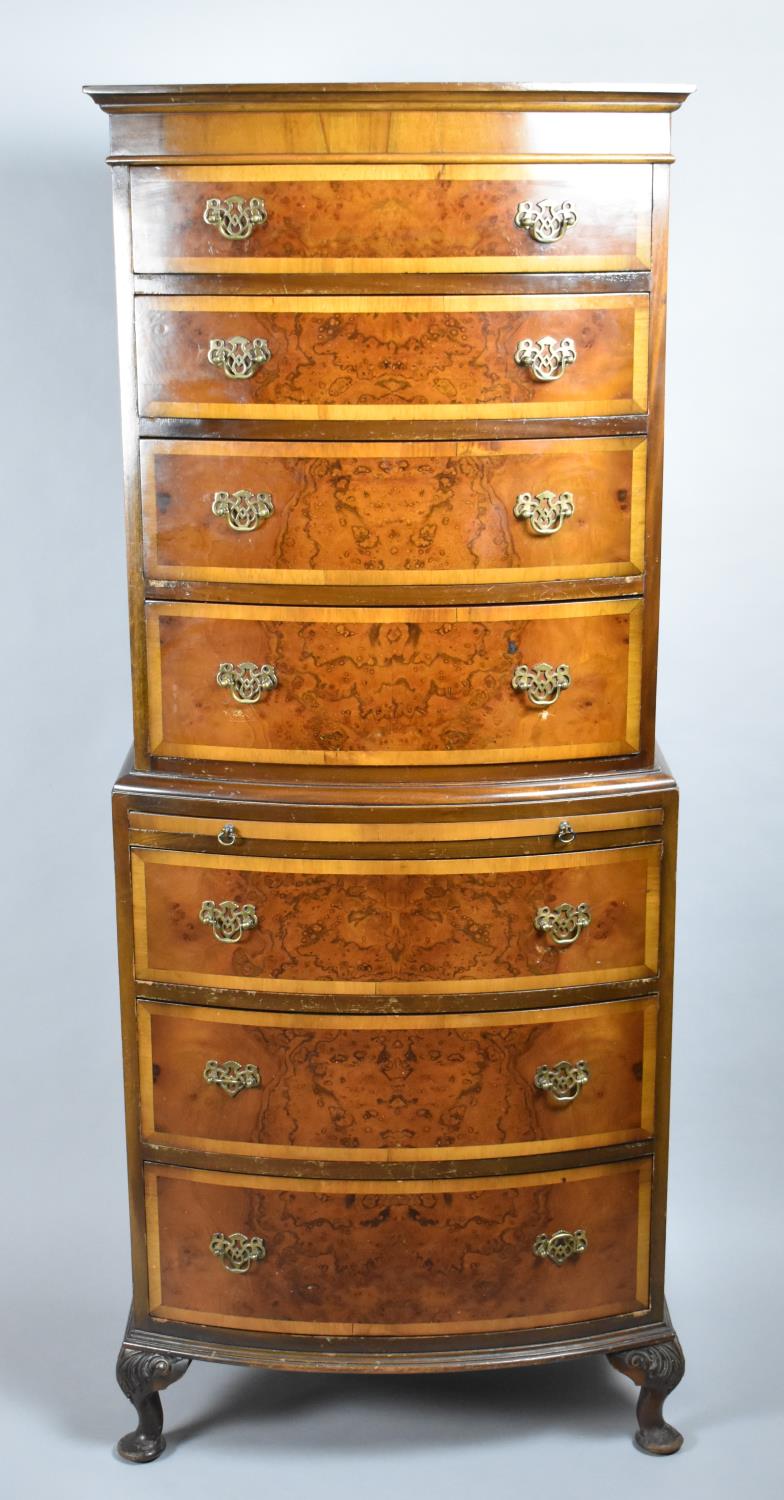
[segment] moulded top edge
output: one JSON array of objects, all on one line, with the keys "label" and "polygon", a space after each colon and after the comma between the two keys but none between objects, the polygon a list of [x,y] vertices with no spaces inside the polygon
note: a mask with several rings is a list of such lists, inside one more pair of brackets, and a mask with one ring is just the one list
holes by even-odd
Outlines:
[{"label": "moulded top edge", "polygon": [[355,108],[358,104],[409,103],[413,105],[478,107],[495,103],[511,108],[562,110],[576,108],[675,111],[694,90],[694,85],[542,83],[312,83],[132,85],[85,85],[82,90],[107,112],[192,108],[196,106],[225,109],[282,104],[302,107],[322,105],[327,99],[332,106],[342,103]]},{"label": "moulded top edge", "polygon": [[677,785],[658,748],[653,765],[648,769],[586,772],[530,778],[515,776],[513,768],[477,767],[468,775],[463,767],[453,777],[442,767],[423,777],[420,767],[384,775],[375,767],[373,776],[357,774],[357,768],[330,768],[326,775],[301,776],[302,767],[270,766],[213,767],[208,774],[184,761],[162,769],[135,769],[131,748],[112,789],[118,796],[153,795],[166,801],[181,799],[253,805],[314,812],[329,810],[352,819],[358,812],[381,819],[394,811],[428,815],[513,809],[535,812],[537,805],[632,797],[648,799],[677,793]]}]

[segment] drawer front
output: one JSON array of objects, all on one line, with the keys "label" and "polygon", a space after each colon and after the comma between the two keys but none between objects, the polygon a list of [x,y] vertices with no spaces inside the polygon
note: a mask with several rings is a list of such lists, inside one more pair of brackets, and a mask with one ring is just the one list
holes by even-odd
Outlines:
[{"label": "drawer front", "polygon": [[[642,1311],[649,1304],[650,1163],[648,1159],[542,1174],[490,1177],[459,1181],[367,1182],[243,1176],[154,1165],[145,1168],[150,1308],[153,1317],[251,1330],[340,1335],[468,1332],[532,1327]],[[582,1231],[586,1247],[559,1264],[533,1249],[541,1235],[547,1244],[558,1231]],[[244,1237],[235,1247],[236,1271],[224,1264],[232,1234]]]},{"label": "drawer front", "polygon": [[657,1001],[650,999],[502,1014],[334,1018],[273,1013],[251,1017],[248,1013],[139,1001],[138,1015],[143,1137],[154,1144],[272,1157],[386,1161],[514,1155],[612,1145],[653,1135]]},{"label": "drawer front", "polygon": [[[529,762],[630,754],[639,749],[643,603],[637,598],[565,604],[382,610],[174,604],[147,605],[149,747],[152,755],[254,762],[393,764]],[[271,666],[275,677],[255,669]]]},{"label": "drawer front", "polygon": [[644,565],[646,441],[635,437],[450,443],[266,443],[148,440],[141,443],[145,575],[152,579],[307,584],[488,583],[639,575]]},{"label": "drawer front", "polygon": [[507,166],[486,164],[328,165],[135,168],[131,173],[134,269],[143,273],[378,273],[472,271],[607,271],[649,268],[651,244],[651,168],[644,165]]},{"label": "drawer front", "polygon": [[[533,989],[651,977],[658,969],[661,842],[632,847],[516,857],[429,860],[291,859],[188,853],[142,847],[131,852],[136,974],[139,979],[263,992],[322,993],[327,1008],[330,994],[462,993]],[[586,907],[591,922],[581,925],[576,916],[567,932],[548,931],[541,911]],[[249,926],[227,929],[203,903],[248,907]]]},{"label": "drawer front", "polygon": [[[648,297],[644,294],[591,296],[367,297],[136,297],[136,334],[140,415],[150,417],[189,417],[362,422],[381,419],[472,420],[478,418],[571,417],[645,412],[647,399]],[[533,359],[530,365],[517,363],[515,357]]]}]

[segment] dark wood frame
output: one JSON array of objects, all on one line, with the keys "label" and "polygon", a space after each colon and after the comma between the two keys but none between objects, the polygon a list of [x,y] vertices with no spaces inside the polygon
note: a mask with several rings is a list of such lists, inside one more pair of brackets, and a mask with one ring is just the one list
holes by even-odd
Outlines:
[{"label": "dark wood frame", "polygon": [[445,1373],[507,1369],[547,1363],[600,1353],[609,1354],[667,1343],[675,1332],[666,1305],[661,1317],[628,1328],[622,1319],[592,1320],[591,1324],[559,1325],[555,1339],[549,1329],[521,1338],[520,1334],[488,1338],[478,1344],[479,1335],[447,1339],[422,1338],[387,1341],[386,1348],[379,1339],[317,1340],[287,1334],[285,1341],[234,1332],[229,1340],[217,1329],[167,1323],[163,1325],[150,1319],[129,1317],[124,1342],[135,1348],[221,1363],[246,1365],[258,1368],[294,1371],[375,1374]]}]

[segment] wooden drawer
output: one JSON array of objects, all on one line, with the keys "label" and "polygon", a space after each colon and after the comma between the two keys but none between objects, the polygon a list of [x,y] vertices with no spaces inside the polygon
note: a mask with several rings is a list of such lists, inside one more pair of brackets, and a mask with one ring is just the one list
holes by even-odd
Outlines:
[{"label": "wooden drawer", "polygon": [[[649,1305],[650,1159],[547,1173],[442,1181],[341,1181],[247,1176],[152,1165],[145,1169],[150,1313],[156,1318],[261,1331],[345,1335],[452,1333],[534,1327],[642,1311]],[[533,1250],[538,1239],[563,1231],[584,1233],[587,1248],[558,1264]],[[215,1236],[241,1235],[262,1244],[239,1248],[263,1256],[236,1273],[226,1270]]]},{"label": "wooden drawer", "polygon": [[[651,168],[647,165],[534,165],[454,164],[366,165],[323,163],[312,165],[136,168],[130,173],[134,267],[137,272],[372,273],[475,271],[613,271],[651,266]],[[530,204],[530,211],[517,214],[521,203]]]},{"label": "wooden drawer", "polygon": [[[393,1161],[516,1155],[610,1145],[647,1138],[653,1135],[657,1000],[649,999],[523,1012],[389,1017],[261,1014],[138,1001],[142,1136],[151,1143],[261,1157]],[[552,1069],[564,1061],[576,1072],[557,1074]]]},{"label": "wooden drawer", "polygon": [[[562,604],[414,609],[341,609],[270,606],[155,604],[147,605],[149,748],[152,755],[253,762],[393,764],[533,762],[631,754],[640,748],[643,602],[636,598]],[[525,688],[530,679],[520,672],[544,665],[567,668],[557,681]],[[274,668],[274,685],[264,689],[252,671],[267,665]],[[238,701],[243,693],[257,694],[257,701]]]},{"label": "wooden drawer", "polygon": [[[141,296],[136,298],[136,337],[140,415],[148,417],[189,417],[362,422],[383,419],[473,420],[478,418],[571,417],[643,413],[647,403],[648,294],[605,295],[384,297],[201,297]],[[526,339],[537,345],[544,339],[572,342],[574,357],[557,378],[537,379],[535,369],[516,364],[515,356]],[[210,361],[231,339],[258,340],[261,362],[246,379],[227,375],[225,367]]]},{"label": "wooden drawer", "polygon": [[[148,847],[131,849],[136,979],[269,993],[320,993],[328,1009],[331,994],[448,994],[527,990],[655,976],[658,966],[661,841],[633,846],[541,855],[427,859],[289,858],[191,853]],[[591,919],[571,942],[560,944],[536,922],[542,907],[552,911],[564,904],[587,907]],[[230,934],[200,918],[205,902],[251,907],[254,924]]]},{"label": "wooden drawer", "polygon": [[490,583],[640,575],[644,565],[646,441],[641,437],[480,442],[382,443],[229,442],[148,440],[141,443],[145,574],[152,580],[351,585],[375,584]]}]

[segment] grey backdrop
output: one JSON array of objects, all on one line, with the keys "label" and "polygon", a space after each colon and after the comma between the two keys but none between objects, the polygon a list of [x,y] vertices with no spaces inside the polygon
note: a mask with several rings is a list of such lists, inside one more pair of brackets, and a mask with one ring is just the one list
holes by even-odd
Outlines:
[{"label": "grey backdrop", "polygon": [[[188,3],[32,0],[5,15],[2,72],[2,316],[4,709],[3,1010],[2,1098],[4,1159],[0,1472],[11,1495],[93,1496],[234,1494],[407,1496],[602,1493],[607,1485],[641,1495],[777,1494],[774,1441],[779,1396],[782,1226],[778,1131],[781,1114],[781,704],[780,293],[782,230],[780,155],[771,157],[780,111],[780,45],[773,4],[609,3],[397,0],[393,8],[349,0],[192,0]],[[687,1353],[688,1376],[670,1405],[687,1445],[665,1468],[631,1448],[633,1388],[598,1359],[540,1373],[399,1380],[320,1379],[196,1366],[166,1397],[170,1448],[156,1466],[137,1473],[110,1456],[132,1413],[112,1382],[129,1290],[108,790],[131,737],[129,693],[106,119],[78,92],[82,82],[323,80],[554,79],[699,84],[675,122],[659,736],[683,787],[668,1298]]]}]

